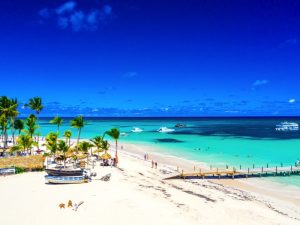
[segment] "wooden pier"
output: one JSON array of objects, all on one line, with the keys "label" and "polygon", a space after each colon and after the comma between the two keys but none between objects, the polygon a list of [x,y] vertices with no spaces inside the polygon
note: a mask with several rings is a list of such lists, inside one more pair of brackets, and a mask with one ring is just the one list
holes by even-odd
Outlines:
[{"label": "wooden pier", "polygon": [[171,174],[164,179],[180,179],[199,178],[206,179],[204,178],[213,179],[243,178],[254,177],[278,176],[300,175],[300,166],[293,166],[285,167],[281,166],[271,167],[250,168],[244,169],[240,166],[239,170],[235,168],[229,169],[226,165],[226,169],[213,168],[211,167],[207,169],[200,168],[197,172],[195,166],[193,172],[186,171],[177,169],[177,173]]}]

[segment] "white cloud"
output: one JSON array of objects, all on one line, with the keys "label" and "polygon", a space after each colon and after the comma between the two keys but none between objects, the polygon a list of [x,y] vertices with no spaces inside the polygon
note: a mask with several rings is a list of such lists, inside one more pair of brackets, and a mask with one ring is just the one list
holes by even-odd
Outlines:
[{"label": "white cloud", "polygon": [[47,8],[43,8],[45,9],[41,9],[38,13],[41,17],[45,18],[49,18],[51,13],[49,12],[51,11]]},{"label": "white cloud", "polygon": [[293,46],[298,44],[299,42],[299,40],[295,38],[291,38],[293,39],[288,39],[284,41],[284,42],[279,45],[280,48],[283,48]]},{"label": "white cloud", "polygon": [[56,13],[58,14],[62,14],[67,12],[71,12],[75,9],[76,5],[76,2],[72,1],[68,1],[70,2],[67,2],[63,4],[59,7],[56,9]]},{"label": "white cloud", "polygon": [[289,99],[289,101],[287,102],[291,103],[291,104],[296,102],[296,99]]},{"label": "white cloud", "polygon": [[84,13],[82,11],[78,11],[74,13],[70,16],[70,22],[72,26],[72,29],[75,31],[80,31],[84,25],[84,21],[85,17]]},{"label": "white cloud", "polygon": [[138,73],[136,72],[128,72],[124,74],[123,73],[123,77],[128,78],[130,78],[138,76]]},{"label": "white cloud", "polygon": [[229,110],[225,111],[225,113],[239,113],[241,111],[235,110]]},{"label": "white cloud", "polygon": [[254,86],[260,86],[268,84],[270,82],[267,80],[257,80],[251,85]]},{"label": "white cloud", "polygon": [[93,109],[92,112],[98,112],[100,110],[98,109]]},{"label": "white cloud", "polygon": [[107,15],[111,15],[112,11],[112,7],[109,5],[105,5],[103,8],[103,12]]},{"label": "white cloud", "polygon": [[63,29],[66,29],[68,27],[69,23],[69,19],[65,17],[59,17],[57,22],[59,27]]},{"label": "white cloud", "polygon": [[93,7],[82,10],[78,7],[76,2],[72,1],[68,1],[57,8],[44,8],[38,12],[39,16],[44,20],[54,20],[59,28],[64,29],[72,28],[71,29],[76,32],[83,31],[96,31],[99,25],[103,24],[107,24],[112,18],[112,7],[109,5],[105,5],[99,9]]}]

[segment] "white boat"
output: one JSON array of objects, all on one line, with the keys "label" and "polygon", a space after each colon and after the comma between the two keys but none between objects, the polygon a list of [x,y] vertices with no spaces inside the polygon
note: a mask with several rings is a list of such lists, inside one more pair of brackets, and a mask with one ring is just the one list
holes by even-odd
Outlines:
[{"label": "white boat", "polygon": [[127,136],[128,136],[128,134],[124,132],[120,133],[120,135],[124,137]]},{"label": "white boat", "polygon": [[77,184],[84,183],[88,182],[88,178],[85,176],[54,176],[46,175],[45,177],[46,183],[59,184]]},{"label": "white boat", "polygon": [[131,131],[131,132],[138,133],[143,132],[143,130],[137,127],[134,127]]},{"label": "white boat", "polygon": [[175,130],[176,129],[172,129],[165,127],[160,127],[157,131],[161,133],[165,133],[174,132]]},{"label": "white boat", "polygon": [[298,131],[299,129],[299,124],[292,122],[283,122],[281,123],[276,125],[275,130],[278,131]]}]

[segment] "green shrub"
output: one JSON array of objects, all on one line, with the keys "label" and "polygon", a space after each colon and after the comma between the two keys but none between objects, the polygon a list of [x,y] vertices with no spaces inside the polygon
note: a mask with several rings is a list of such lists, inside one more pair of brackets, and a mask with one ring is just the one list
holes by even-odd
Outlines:
[{"label": "green shrub", "polygon": [[17,174],[22,173],[27,171],[23,168],[21,167],[15,167],[15,173]]}]

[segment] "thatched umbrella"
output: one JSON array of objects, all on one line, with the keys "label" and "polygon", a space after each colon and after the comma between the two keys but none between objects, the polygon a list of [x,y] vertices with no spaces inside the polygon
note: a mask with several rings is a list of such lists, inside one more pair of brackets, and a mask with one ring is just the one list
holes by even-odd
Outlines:
[{"label": "thatched umbrella", "polygon": [[108,153],[103,154],[101,155],[101,159],[106,160],[111,159],[111,155]]}]

